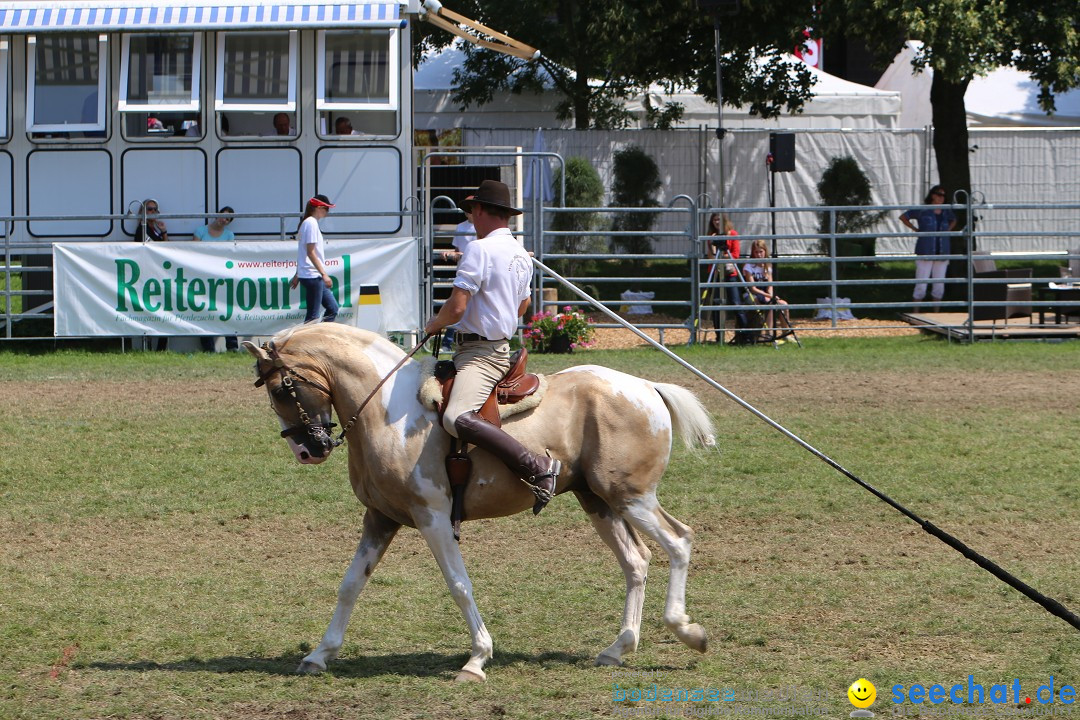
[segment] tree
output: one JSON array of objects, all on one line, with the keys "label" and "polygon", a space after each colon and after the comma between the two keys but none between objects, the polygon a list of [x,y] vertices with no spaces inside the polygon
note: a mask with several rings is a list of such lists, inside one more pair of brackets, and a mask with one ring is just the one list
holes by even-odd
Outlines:
[{"label": "tree", "polygon": [[[538,61],[528,62],[467,45],[465,66],[456,73],[453,100],[465,108],[490,102],[497,92],[550,92],[551,85],[563,98],[558,110],[561,118],[573,118],[577,129],[626,127],[632,119],[622,101],[646,91],[651,85],[692,88],[714,101],[716,60],[712,18],[701,13],[693,0],[670,3],[643,0],[538,0],[533,3],[507,0],[462,0],[453,3],[454,10],[540,49],[543,55]],[[722,18],[721,46],[725,105],[749,105],[752,112],[771,118],[786,110],[796,112],[809,97],[811,74],[804,65],[783,59],[812,18],[812,3],[744,0],[741,14]],[[448,44],[453,36],[421,23],[417,54]],[[662,128],[678,119],[681,107],[648,108],[649,121]]]},{"label": "tree", "polygon": [[[655,160],[639,147],[630,146],[615,152],[613,162],[612,207],[647,208],[658,207],[659,203],[655,196],[662,184],[659,168]],[[654,223],[658,213],[624,213],[616,216],[612,229],[618,231],[648,231]],[[639,235],[627,236],[612,236],[613,245],[624,252],[631,254],[644,254],[652,252],[651,237]]]},{"label": "tree", "polygon": [[1053,111],[1053,94],[1080,85],[1080,5],[1074,0],[945,0],[833,0],[826,5],[826,24],[837,31],[860,38],[882,56],[891,56],[904,39],[920,40],[924,47],[914,62],[913,73],[925,67],[933,68],[931,96],[935,154],[941,182],[951,200],[957,190],[970,191],[969,147],[964,96],[971,79],[1001,65],[1029,71],[1041,87],[1040,103],[1045,111]]}]

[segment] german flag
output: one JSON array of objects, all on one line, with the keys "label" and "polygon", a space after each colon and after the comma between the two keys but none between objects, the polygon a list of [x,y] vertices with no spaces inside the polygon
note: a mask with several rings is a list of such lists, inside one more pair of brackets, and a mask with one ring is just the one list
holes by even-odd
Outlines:
[{"label": "german flag", "polygon": [[378,285],[361,285],[358,301],[358,305],[381,305],[380,289]]}]

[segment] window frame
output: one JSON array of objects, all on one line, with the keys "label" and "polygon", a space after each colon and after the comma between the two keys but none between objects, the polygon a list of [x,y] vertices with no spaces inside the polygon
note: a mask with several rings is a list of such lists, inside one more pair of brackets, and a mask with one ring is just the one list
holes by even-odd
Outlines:
[{"label": "window frame", "polygon": [[[215,101],[213,110],[215,114],[223,112],[284,112],[297,113],[298,32],[295,28],[286,31],[276,30],[259,31],[254,33],[237,31],[221,31],[217,33],[216,46],[217,50],[216,65]],[[236,103],[226,101],[224,97],[226,52],[225,45],[227,37],[231,35],[276,35],[287,31],[289,39],[288,61],[289,63],[287,101],[279,103]]]},{"label": "window frame", "polygon": [[401,91],[399,54],[400,32],[398,28],[361,28],[356,31],[350,31],[350,35],[359,32],[389,32],[388,57],[388,100],[384,103],[356,103],[327,101],[325,97],[326,91],[326,54],[325,41],[327,32],[344,32],[335,30],[321,30],[317,31],[316,52],[316,90],[315,109],[317,114],[321,111],[390,111],[399,112]]},{"label": "window frame", "polygon": [[10,63],[9,59],[10,51],[10,39],[6,36],[0,36],[0,99],[0,135],[0,140],[6,141],[9,137],[9,126],[8,122],[11,106],[9,93],[10,87]]},{"label": "window frame", "polygon": [[109,44],[107,34],[103,33],[97,35],[98,49],[98,66],[97,109],[98,123],[42,124],[35,123],[36,96],[37,34],[32,34],[26,37],[26,129],[28,133],[64,133],[106,131],[107,105],[107,80],[109,72]]},{"label": "window frame", "polygon": [[[117,109],[119,113],[166,112],[200,112],[201,101],[202,33],[194,32],[191,33],[125,33],[122,37],[119,98]],[[132,37],[158,37],[163,35],[185,35],[193,37],[192,54],[193,53],[191,91],[188,103],[157,103],[133,101],[128,100],[130,63],[130,42]]]}]

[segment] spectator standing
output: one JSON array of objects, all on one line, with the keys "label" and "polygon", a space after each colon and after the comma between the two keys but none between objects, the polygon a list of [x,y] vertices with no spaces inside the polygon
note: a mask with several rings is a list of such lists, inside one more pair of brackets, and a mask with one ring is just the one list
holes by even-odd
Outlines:
[{"label": "spectator standing", "polygon": [[322,317],[322,322],[333,322],[338,314],[339,306],[331,291],[333,285],[332,280],[325,268],[325,259],[324,254],[325,242],[318,223],[328,215],[330,209],[336,206],[325,195],[319,194],[309,199],[297,236],[298,244],[297,271],[291,282],[291,288],[296,288],[298,284],[302,286],[306,301],[306,311],[305,322],[316,320],[319,316],[320,305],[325,311]]},{"label": "spectator standing", "polygon": [[[708,251],[711,258],[730,260],[740,258],[740,242],[736,230],[727,214],[713,213],[710,218],[707,235],[715,239],[709,241]],[[740,271],[735,263],[725,262],[722,267],[724,282],[724,291],[726,303],[735,307],[740,304],[738,285],[732,284],[740,281]],[[735,311],[736,331],[733,341],[737,344],[743,339],[739,331],[747,326],[746,313],[741,311]],[[723,339],[723,330],[720,326],[720,311],[713,311],[712,319],[716,335],[716,342],[721,343]],[[715,291],[712,304],[716,304]]]},{"label": "spectator standing", "polygon": [[[919,257],[916,261],[916,283],[913,290],[914,312],[921,312],[920,303],[925,299],[928,279],[940,281],[931,283],[931,296],[934,304],[933,311],[937,312],[944,296],[945,286],[940,280],[946,276],[949,260],[937,257],[950,254],[950,237],[946,235],[925,235],[917,238],[915,252]],[[920,209],[909,209],[900,216],[900,221],[909,228],[921,233],[947,232],[955,229],[957,222],[955,215],[949,207],[931,207]],[[942,206],[945,200],[945,191],[941,185],[932,186],[923,202],[927,205]]]},{"label": "spectator standing", "polygon": [[[193,234],[193,238],[197,241],[216,242],[235,242],[235,236],[232,230],[227,227],[233,220],[234,209],[229,206],[223,206],[209,223],[196,229]],[[201,348],[206,352],[214,352],[217,337],[213,336],[200,336]],[[238,351],[238,340],[236,335],[224,335],[226,351]]]}]

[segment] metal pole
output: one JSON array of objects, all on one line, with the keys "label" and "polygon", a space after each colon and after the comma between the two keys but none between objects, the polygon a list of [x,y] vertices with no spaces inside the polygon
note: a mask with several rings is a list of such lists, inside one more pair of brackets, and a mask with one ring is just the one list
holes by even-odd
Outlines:
[{"label": "metal pole", "polygon": [[1057,600],[1044,595],[970,548],[953,536],[920,517],[861,479],[834,460],[781,425],[685,360],[674,353],[616,314],[541,262],[533,258],[534,264],[542,271],[605,314],[661,351],[698,377],[851,480],[921,526],[923,530],[956,550],[973,562],[1040,605],[1049,612],[1080,630],[1080,618]]},{"label": "metal pole", "polygon": [[723,93],[721,63],[721,50],[720,17],[718,13],[714,17],[714,38],[716,82],[717,91],[716,96],[718,119],[716,134],[718,141],[718,160],[720,168],[719,177],[719,207],[726,207],[725,180],[723,166],[723,141],[726,131],[723,125],[723,113],[722,109],[723,99]]}]

